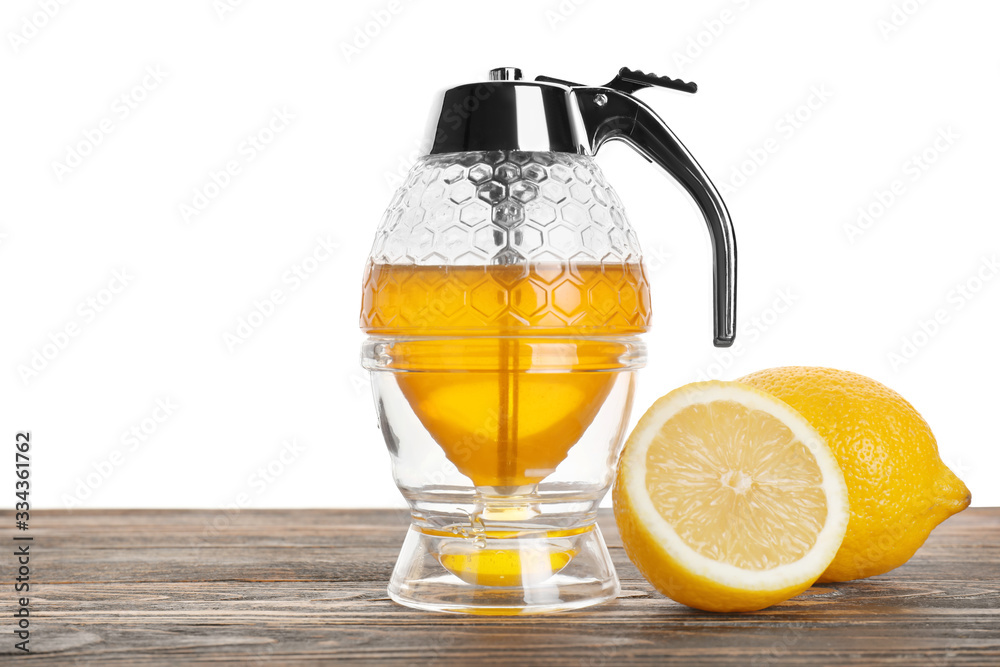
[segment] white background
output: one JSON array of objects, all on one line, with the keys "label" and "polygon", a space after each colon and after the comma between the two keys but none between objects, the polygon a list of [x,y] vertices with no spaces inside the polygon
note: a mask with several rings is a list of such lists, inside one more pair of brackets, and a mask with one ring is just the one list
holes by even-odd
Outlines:
[{"label": "white background", "polygon": [[[997,403],[1000,281],[985,264],[1000,251],[1000,221],[994,211],[1000,138],[998,2],[918,2],[911,0],[652,2],[363,2],[190,0],[156,3],[103,0],[65,3],[48,19],[33,0],[5,0],[0,17],[0,336],[0,439],[33,430],[33,501],[37,507],[223,507],[245,492],[252,507],[400,506],[364,374],[358,366],[360,277],[375,227],[392,194],[391,184],[417,155],[434,94],[441,88],[484,78],[489,68],[508,65],[572,80],[603,84],[623,65],[699,82],[697,96],[653,89],[643,93],[725,192],[740,243],[740,347],[728,353],[711,347],[709,244],[700,215],[677,186],[621,144],[605,148],[598,159],[624,201],[645,249],[653,280],[655,318],[634,417],[665,391],[703,376],[733,378],[760,368],[790,364],[834,366],[870,375],[903,393],[934,427],[945,461],[969,484],[975,505],[999,505]],[[286,297],[268,320],[232,352],[223,338],[275,288]],[[190,221],[180,213],[231,159],[241,171]],[[251,161],[244,141],[267,126],[277,109],[295,116]],[[848,233],[862,207],[876,210],[896,179],[898,195],[853,240]],[[103,125],[111,131],[70,171],[56,167]],[[252,475],[280,456],[291,438],[299,451],[270,483]],[[366,43],[357,38],[374,13],[392,17]],[[338,246],[332,259],[309,263],[319,237]],[[316,270],[297,287],[282,276],[307,264]],[[37,375],[23,376],[37,350],[51,355]],[[178,406],[160,423],[150,422],[159,399]],[[124,269],[129,283],[117,294],[101,291]],[[62,349],[44,348],[74,323],[78,328]],[[942,320],[930,336],[919,332],[938,310]],[[123,433],[146,426],[144,440],[123,439]],[[926,152],[934,162],[922,170],[912,160]],[[904,339],[920,346],[904,358]],[[108,302],[92,314],[87,299]]]}]

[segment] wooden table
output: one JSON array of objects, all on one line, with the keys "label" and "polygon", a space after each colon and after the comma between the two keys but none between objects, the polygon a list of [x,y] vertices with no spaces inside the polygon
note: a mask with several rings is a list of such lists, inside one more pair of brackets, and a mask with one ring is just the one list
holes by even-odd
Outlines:
[{"label": "wooden table", "polygon": [[[745,665],[884,663],[903,665],[1000,664],[1000,508],[968,510],[941,525],[910,563],[885,576],[850,583],[823,585],[768,611],[732,615],[701,612],[683,607],[653,592],[624,555],[610,514],[602,516],[602,526],[621,578],[623,591],[619,600],[586,610],[543,617],[472,617],[418,612],[395,605],[384,592],[405,528],[405,514],[391,511],[280,510],[244,511],[235,516],[221,511],[32,511],[31,655],[14,655],[9,612],[15,596],[7,582],[2,585],[4,617],[0,662],[105,663],[298,663],[337,659],[366,663],[529,664],[564,660],[571,664],[616,665],[634,662],[723,663]],[[3,548],[2,572],[9,582],[13,549]],[[12,530],[3,530],[4,545],[11,545]]]}]

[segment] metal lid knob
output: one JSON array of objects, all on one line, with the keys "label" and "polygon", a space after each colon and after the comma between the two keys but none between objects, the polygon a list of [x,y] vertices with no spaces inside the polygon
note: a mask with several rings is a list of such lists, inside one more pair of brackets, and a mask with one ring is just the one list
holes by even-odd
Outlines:
[{"label": "metal lid knob", "polygon": [[489,75],[489,81],[516,81],[522,79],[522,73],[519,68],[507,67],[503,67],[490,70]]}]

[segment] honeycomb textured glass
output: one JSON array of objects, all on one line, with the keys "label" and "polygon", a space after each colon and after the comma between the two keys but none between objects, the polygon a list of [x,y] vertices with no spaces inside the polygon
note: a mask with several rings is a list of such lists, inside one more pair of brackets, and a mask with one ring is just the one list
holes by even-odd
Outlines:
[{"label": "honeycomb textured glass", "polygon": [[650,316],[649,290],[638,243],[617,196],[593,160],[576,154],[496,151],[447,154],[421,158],[396,193],[380,224],[364,280],[361,325],[368,333],[432,335],[482,332],[507,333],[528,328],[534,334],[572,329],[593,334],[634,334],[647,330]]},{"label": "honeycomb textured glass", "polygon": [[393,198],[378,228],[370,259],[376,264],[457,265],[472,266],[566,261],[621,264],[639,262],[640,249],[635,235],[628,223],[620,201],[595,162],[589,157],[566,153],[497,151],[460,153],[428,156],[418,160]]}]

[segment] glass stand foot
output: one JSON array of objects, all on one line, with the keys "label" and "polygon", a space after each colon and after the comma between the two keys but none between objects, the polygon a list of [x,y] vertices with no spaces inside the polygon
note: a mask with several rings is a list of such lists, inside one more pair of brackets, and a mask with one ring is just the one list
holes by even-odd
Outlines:
[{"label": "glass stand foot", "polygon": [[410,526],[388,588],[389,596],[398,603],[423,610],[490,615],[515,615],[556,612],[594,605],[616,597],[620,589],[618,579],[599,528],[593,524],[580,529],[543,532],[489,531],[484,534],[465,536]]}]

